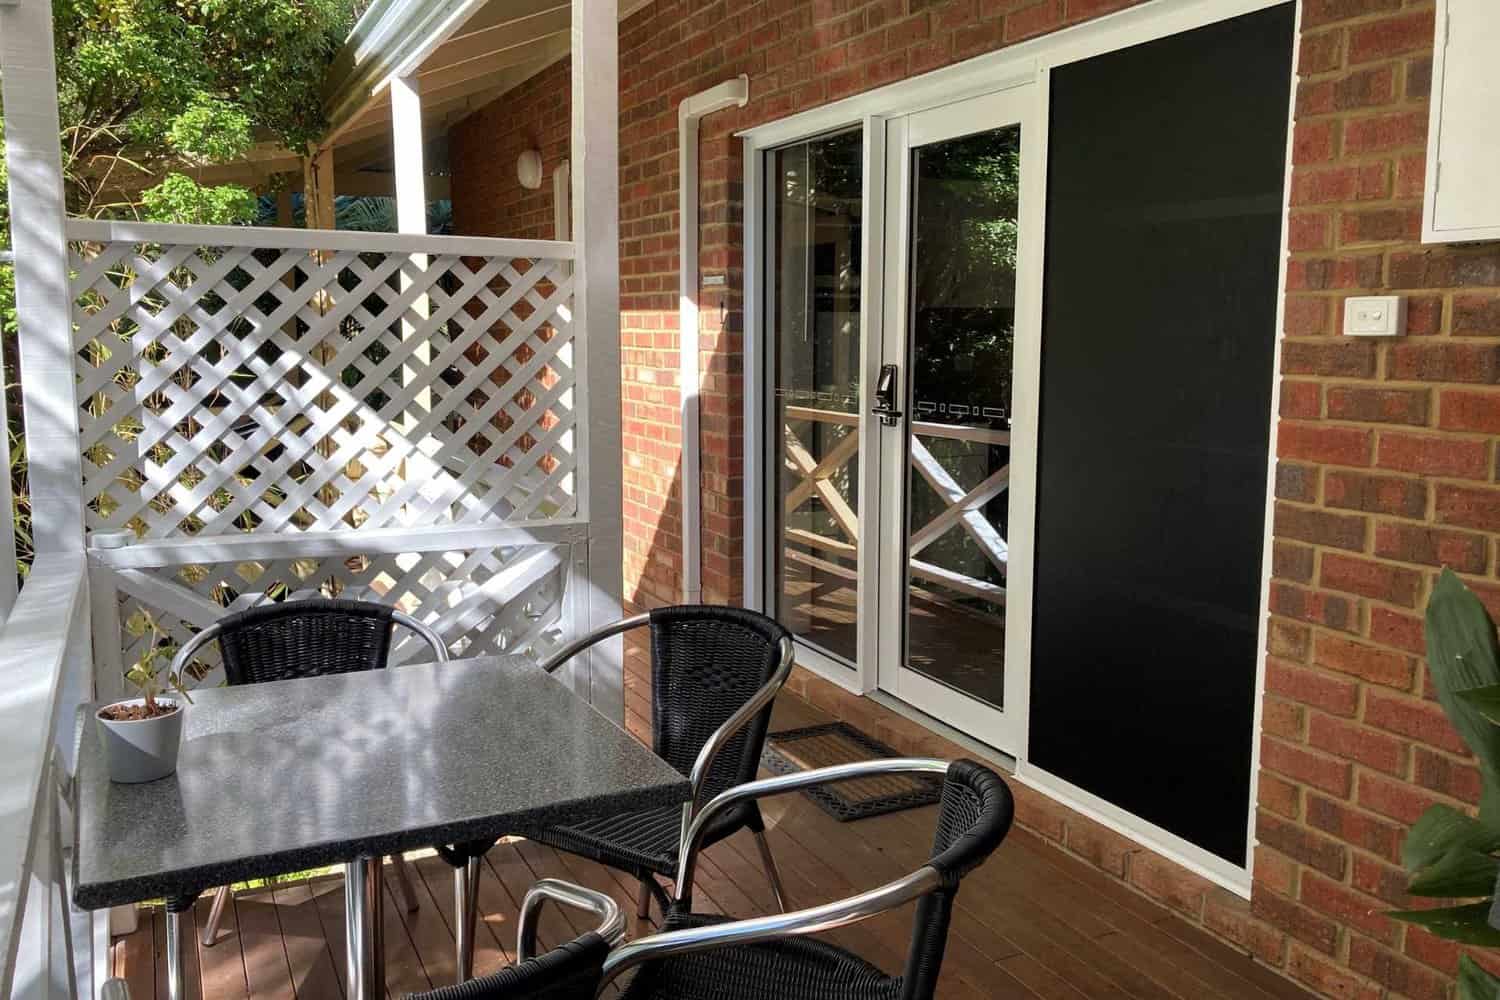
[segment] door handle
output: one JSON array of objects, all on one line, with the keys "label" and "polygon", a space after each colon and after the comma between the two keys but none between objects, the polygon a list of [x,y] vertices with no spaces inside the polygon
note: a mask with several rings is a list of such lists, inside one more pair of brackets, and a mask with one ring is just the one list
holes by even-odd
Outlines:
[{"label": "door handle", "polygon": [[883,426],[897,426],[903,414],[896,407],[896,397],[898,377],[898,367],[893,364],[881,365],[874,393],[876,402],[871,412],[879,417]]}]

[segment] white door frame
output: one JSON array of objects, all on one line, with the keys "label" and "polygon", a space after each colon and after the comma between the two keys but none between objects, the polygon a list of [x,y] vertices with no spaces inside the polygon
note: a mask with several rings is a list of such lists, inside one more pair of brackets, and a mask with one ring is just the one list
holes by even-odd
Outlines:
[{"label": "white door frame", "polygon": [[[764,155],[767,150],[836,129],[865,124],[867,136],[886,119],[1034,81],[1036,135],[1030,149],[1043,158],[1041,204],[1045,204],[1045,164],[1051,69],[1274,7],[1290,0],[1152,0],[1137,6],[744,131],[744,312],[746,339],[744,450],[745,515],[744,586],[746,606],[762,611],[768,607],[772,542],[766,530],[767,415],[770,393],[764,308],[763,225],[767,208]],[[1029,763],[1025,740],[1018,746],[1016,779],[1247,899],[1250,893],[1259,766],[1259,742],[1265,671],[1265,632],[1268,613],[1270,545],[1275,448],[1268,455],[1264,558],[1252,731],[1246,734],[1252,758],[1247,807],[1247,850],[1243,865],[1234,865]],[[798,662],[845,689],[862,694],[875,689],[874,672],[861,644],[859,669],[827,669],[801,655]],[[880,335],[870,324],[880,290],[870,285],[879,269],[870,265],[868,240],[862,304],[862,336]],[[1287,207],[1284,203],[1281,265],[1274,335],[1279,363],[1284,302]],[[1304,0],[1296,0],[1292,100],[1288,108],[1287,194],[1290,190],[1290,145],[1295,103],[1296,59]],[[1024,554],[1011,548],[1012,570],[1024,559],[1029,573],[1032,557],[1028,533]],[[864,220],[872,233],[882,228],[867,193]],[[1274,437],[1280,379],[1274,375],[1270,417]],[[1044,218],[1039,218],[1031,243],[1041,249],[1045,245]],[[867,141],[866,192],[875,184]],[[861,553],[861,582],[879,569],[867,564]],[[1042,275],[1038,265],[1033,292],[1040,299]],[[1007,630],[1027,633],[1026,663],[1030,660],[1029,628]],[[883,159],[878,165],[883,199]],[[866,412],[872,401],[860,400]]]},{"label": "white door frame", "polygon": [[[873,627],[880,632],[879,656],[875,658],[879,686],[914,707],[1007,754],[1019,756],[1025,747],[1030,687],[1031,554],[1035,507],[1037,401],[1040,379],[1040,304],[1042,244],[1033,234],[1040,232],[1043,159],[1039,156],[1034,83],[1023,81],[1007,88],[889,120],[882,134],[871,135],[871,147],[883,138],[886,186],[883,302],[871,311],[889,319],[870,365],[897,364],[907,417],[896,427],[881,428],[878,421],[866,421],[880,439],[880,502],[869,509],[880,514],[881,571]],[[1005,619],[1027,624],[1005,630],[1004,707],[998,710],[906,666],[906,631],[908,584],[904,555],[910,529],[908,436],[916,413],[910,390],[909,278],[911,265],[912,153],[922,146],[1010,125],[1021,128],[1021,148],[1012,386],[1010,483],[1008,494],[1009,525]]]}]

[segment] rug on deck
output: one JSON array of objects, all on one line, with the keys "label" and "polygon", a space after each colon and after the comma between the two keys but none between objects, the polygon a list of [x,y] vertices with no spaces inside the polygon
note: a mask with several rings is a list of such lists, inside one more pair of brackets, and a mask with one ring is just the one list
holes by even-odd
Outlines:
[{"label": "rug on deck", "polygon": [[[897,751],[842,721],[768,734],[761,764],[774,774],[782,775],[810,769],[874,759],[900,757]],[[937,803],[941,797],[941,779],[932,775],[894,775],[848,781],[806,790],[806,794],[826,813],[844,822]]]}]

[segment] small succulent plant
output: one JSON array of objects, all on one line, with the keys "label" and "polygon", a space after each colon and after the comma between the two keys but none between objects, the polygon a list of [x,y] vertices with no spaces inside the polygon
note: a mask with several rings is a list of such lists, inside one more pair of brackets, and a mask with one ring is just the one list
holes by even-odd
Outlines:
[{"label": "small succulent plant", "polygon": [[191,705],[192,699],[184,683],[187,679],[169,669],[179,647],[150,613],[142,608],[125,623],[126,632],[142,640],[142,651],[135,662],[125,673],[125,680],[138,691],[144,702],[145,715],[149,718],[175,710],[175,706],[164,706],[157,700],[170,691],[177,693]]}]

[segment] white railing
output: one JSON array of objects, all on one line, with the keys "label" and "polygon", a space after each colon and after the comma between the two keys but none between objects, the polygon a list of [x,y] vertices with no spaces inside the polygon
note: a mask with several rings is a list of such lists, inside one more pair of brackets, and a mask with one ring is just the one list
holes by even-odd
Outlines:
[{"label": "white railing", "polygon": [[[109,695],[146,636],[143,612],[179,642],[224,614],[263,600],[317,593],[387,601],[423,620],[465,655],[531,650],[544,655],[567,627],[569,570],[588,539],[577,492],[583,463],[576,384],[583,334],[572,321],[572,243],[275,229],[172,226],[70,220],[74,342],[85,522],[90,535],[95,640],[103,695]],[[213,682],[214,652],[205,651],[204,682]]]},{"label": "white railing", "polygon": [[[783,463],[797,481],[783,499],[783,518],[816,498],[829,515],[836,536],[788,526],[782,531],[786,558],[854,581],[856,573],[847,563],[856,558],[861,535],[860,520],[840,485],[859,448],[859,414],[792,405],[784,408]],[[1008,546],[996,528],[984,516],[983,507],[1009,487],[1009,464],[990,473],[972,487],[963,487],[932,453],[922,439],[967,441],[983,444],[1009,446],[1010,432],[980,427],[912,421],[909,445],[910,464],[944,502],[943,508],[923,525],[912,524],[907,546],[910,573],[914,578],[999,607],[1005,605],[1006,589],[990,581],[916,557],[954,527],[959,527],[970,537],[987,561],[1003,574],[1008,570]],[[795,431],[794,423],[846,427],[845,434],[817,459]],[[795,546],[822,553],[822,557],[804,552]]]},{"label": "white railing", "polygon": [[94,995],[104,941],[105,914],[95,919],[70,907],[67,883],[69,838],[65,793],[76,763],[75,723],[78,706],[90,698],[91,667],[87,612],[87,579],[82,555],[51,557],[32,570],[0,635],[0,858],[0,997],[70,997]]}]

